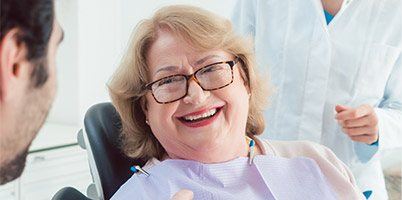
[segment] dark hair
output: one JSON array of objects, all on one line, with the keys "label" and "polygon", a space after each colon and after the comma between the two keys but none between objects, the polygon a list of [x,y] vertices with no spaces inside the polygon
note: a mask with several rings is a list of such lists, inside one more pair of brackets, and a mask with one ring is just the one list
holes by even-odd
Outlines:
[{"label": "dark hair", "polygon": [[18,42],[25,44],[27,48],[27,60],[32,62],[35,64],[31,76],[35,87],[39,87],[45,83],[48,77],[48,70],[46,64],[47,49],[53,27],[54,13],[54,4],[53,0],[1,0],[1,20],[0,22],[1,26],[0,41],[7,33],[7,32],[14,28],[18,28],[20,31],[18,37]]}]

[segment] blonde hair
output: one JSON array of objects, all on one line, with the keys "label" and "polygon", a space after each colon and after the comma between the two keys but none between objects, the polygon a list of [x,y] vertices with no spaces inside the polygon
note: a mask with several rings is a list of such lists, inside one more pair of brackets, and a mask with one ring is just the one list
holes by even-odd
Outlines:
[{"label": "blonde hair", "polygon": [[144,86],[149,82],[148,77],[147,52],[151,46],[158,38],[158,32],[161,28],[166,29],[182,38],[193,46],[201,50],[221,49],[230,53],[240,58],[243,78],[250,89],[250,98],[249,113],[246,128],[246,132],[248,136],[258,135],[262,133],[264,129],[263,111],[267,95],[264,88],[264,81],[258,77],[254,70],[255,62],[252,41],[235,34],[230,21],[210,12],[197,7],[181,5],[162,7],[154,14],[152,18],[143,20],[137,25],[130,41],[129,47],[119,67],[112,77],[109,86],[109,92],[113,103],[122,120],[122,129],[121,140],[122,148],[129,157],[147,159],[154,157],[161,159],[167,154],[164,149],[152,133],[150,127],[145,123],[146,118],[142,108],[145,103],[145,91]]}]

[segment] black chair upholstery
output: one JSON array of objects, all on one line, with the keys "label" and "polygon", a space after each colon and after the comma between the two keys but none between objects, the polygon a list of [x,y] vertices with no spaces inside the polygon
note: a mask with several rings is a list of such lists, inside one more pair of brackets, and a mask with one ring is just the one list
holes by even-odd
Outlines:
[{"label": "black chair upholstery", "polygon": [[134,165],[139,165],[143,166],[145,162],[141,160],[131,159],[123,154],[119,148],[119,138],[121,127],[120,117],[114,107],[111,103],[101,103],[93,106],[88,110],[85,116],[84,123],[86,134],[91,148],[103,191],[104,199],[110,199],[114,193],[118,190],[120,186],[128,180],[131,176],[130,166]]},{"label": "black chair upholstery", "polygon": [[66,187],[60,190],[53,196],[52,200],[91,200],[74,188],[70,187]]}]

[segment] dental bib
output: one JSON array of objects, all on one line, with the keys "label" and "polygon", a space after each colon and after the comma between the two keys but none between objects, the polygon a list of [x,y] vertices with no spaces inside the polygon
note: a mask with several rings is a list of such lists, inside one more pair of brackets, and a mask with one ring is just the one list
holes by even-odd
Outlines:
[{"label": "dental bib", "polygon": [[241,157],[224,163],[212,164],[204,164],[199,162],[187,160],[178,160],[168,159],[153,167],[148,170],[150,177],[143,174],[134,174],[119,190],[111,199],[171,199],[174,194],[182,189],[186,189],[191,190],[194,194],[194,199],[275,199],[279,200],[286,199],[325,199],[327,200],[336,199],[335,193],[332,190],[315,161],[311,159],[303,157],[299,157],[290,159],[266,155],[259,155],[254,157],[253,162],[250,166],[247,157]]}]

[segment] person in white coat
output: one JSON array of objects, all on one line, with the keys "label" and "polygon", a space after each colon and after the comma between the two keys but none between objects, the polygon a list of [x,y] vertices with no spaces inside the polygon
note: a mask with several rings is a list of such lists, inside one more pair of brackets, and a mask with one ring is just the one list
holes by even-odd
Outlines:
[{"label": "person in white coat", "polygon": [[361,190],[368,199],[388,199],[378,152],[383,150],[402,146],[402,1],[398,0],[379,1],[375,0],[312,0],[302,1],[280,0],[239,0],[235,7],[232,20],[238,33],[253,37],[259,67],[270,75],[276,91],[269,109],[264,112],[268,126],[264,136],[271,139],[292,140],[308,140],[320,143],[332,149],[338,157],[352,169]]}]

